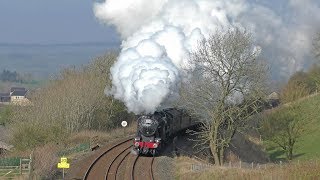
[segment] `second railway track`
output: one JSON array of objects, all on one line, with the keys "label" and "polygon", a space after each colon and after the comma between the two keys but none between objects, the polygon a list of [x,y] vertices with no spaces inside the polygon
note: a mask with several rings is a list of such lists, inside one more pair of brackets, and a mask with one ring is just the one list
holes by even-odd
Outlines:
[{"label": "second railway track", "polygon": [[120,179],[137,180],[144,179],[149,180],[154,180],[153,167],[154,157],[148,157],[132,155],[131,153],[132,142],[131,138],[119,142],[115,144],[106,150],[97,157],[91,164],[87,170],[83,178],[85,180],[102,180],[107,179],[113,180]]},{"label": "second railway track", "polygon": [[122,141],[112,146],[112,147],[108,149],[99,156],[93,161],[88,169],[85,174],[83,179],[86,180],[102,180],[107,178],[108,172],[113,164],[114,164],[115,159],[120,156],[124,150],[129,149],[132,145],[132,143],[131,138]]}]

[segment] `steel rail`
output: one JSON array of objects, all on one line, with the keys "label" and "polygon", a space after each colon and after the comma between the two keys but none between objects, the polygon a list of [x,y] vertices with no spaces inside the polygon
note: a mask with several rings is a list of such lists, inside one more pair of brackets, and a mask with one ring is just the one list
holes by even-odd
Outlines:
[{"label": "steel rail", "polygon": [[[113,166],[114,163],[119,157],[120,156],[126,151],[132,147],[132,145],[131,145],[127,148],[126,148],[117,155],[112,161],[108,167],[106,172],[105,179],[107,180],[112,166]],[[124,160],[130,153],[130,152],[131,151],[127,152],[123,158],[121,160],[117,166],[116,170],[116,174],[115,172],[114,177],[115,175],[114,179],[116,179],[116,177],[118,169],[121,164]]]},{"label": "steel rail", "polygon": [[86,172],[84,178],[83,176],[83,180],[87,180],[88,177],[91,171],[94,166],[102,157],[115,148],[123,144],[132,140],[132,138],[130,138],[125,140],[124,140],[116,144],[110,148],[108,149],[99,156],[92,162],[90,166]]}]

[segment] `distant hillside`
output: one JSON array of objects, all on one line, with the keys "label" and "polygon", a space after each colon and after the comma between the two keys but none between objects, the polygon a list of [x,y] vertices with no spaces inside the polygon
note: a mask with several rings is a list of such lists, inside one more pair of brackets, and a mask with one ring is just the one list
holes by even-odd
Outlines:
[{"label": "distant hillside", "polygon": [[39,78],[45,78],[60,71],[62,68],[72,66],[79,66],[87,63],[93,58],[103,54],[108,50],[113,49],[119,49],[119,43],[82,43],[60,44],[44,44],[46,45],[38,44],[12,44],[0,43],[0,70],[6,69],[23,73],[30,73]]}]

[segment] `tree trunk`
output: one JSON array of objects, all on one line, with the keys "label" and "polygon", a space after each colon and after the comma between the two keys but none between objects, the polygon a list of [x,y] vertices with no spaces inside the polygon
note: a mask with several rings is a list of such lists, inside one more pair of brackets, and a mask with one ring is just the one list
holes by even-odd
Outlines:
[{"label": "tree trunk", "polygon": [[216,143],[212,142],[211,141],[210,146],[211,152],[213,156],[214,159],[214,163],[216,166],[220,166],[221,165],[220,162],[219,154],[216,146]]},{"label": "tree trunk", "polygon": [[217,142],[218,134],[218,126],[215,126],[213,122],[212,126],[212,130],[213,128],[214,130],[211,135],[210,147],[212,155],[213,155],[215,165],[219,166],[221,165],[220,160],[219,151]]},{"label": "tree trunk", "polygon": [[220,166],[223,166],[224,162],[224,147],[221,147],[219,153],[220,156],[219,157]]},{"label": "tree trunk", "polygon": [[292,160],[293,158],[293,147],[289,147],[288,149],[287,156],[288,160]]}]

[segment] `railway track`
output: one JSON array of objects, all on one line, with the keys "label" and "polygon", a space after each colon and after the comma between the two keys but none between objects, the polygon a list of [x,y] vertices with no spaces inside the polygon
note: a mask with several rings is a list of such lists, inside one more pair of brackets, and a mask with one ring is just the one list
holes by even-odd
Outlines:
[{"label": "railway track", "polygon": [[155,156],[151,157],[137,156],[134,160],[133,165],[131,169],[131,180],[139,180],[141,179],[154,180],[154,176],[153,167]]},{"label": "railway track", "polygon": [[122,141],[112,146],[99,155],[90,165],[85,174],[83,180],[101,180],[105,179],[110,180],[124,179],[133,180],[137,180],[144,179],[149,180],[154,180],[153,165],[154,161],[154,157],[147,157],[132,155],[131,152],[132,142],[131,138]]},{"label": "railway track", "polygon": [[130,149],[132,145],[132,140],[131,138],[120,142],[112,146],[112,147],[108,149],[95,159],[91,164],[87,170],[83,178],[85,180],[100,180],[108,178],[108,175],[110,171],[111,173],[111,168],[118,157],[126,150]]}]

